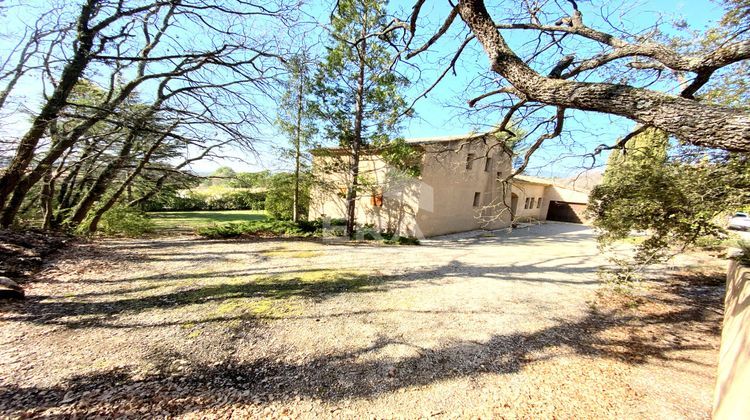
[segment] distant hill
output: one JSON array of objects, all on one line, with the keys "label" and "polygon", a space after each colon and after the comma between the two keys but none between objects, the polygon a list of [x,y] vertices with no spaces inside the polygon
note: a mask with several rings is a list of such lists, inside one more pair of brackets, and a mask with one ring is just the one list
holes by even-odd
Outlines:
[{"label": "distant hill", "polygon": [[601,184],[603,177],[603,171],[600,169],[591,169],[593,170],[588,170],[567,178],[554,178],[554,182],[559,185],[576,190],[583,191],[590,191],[597,185]]}]

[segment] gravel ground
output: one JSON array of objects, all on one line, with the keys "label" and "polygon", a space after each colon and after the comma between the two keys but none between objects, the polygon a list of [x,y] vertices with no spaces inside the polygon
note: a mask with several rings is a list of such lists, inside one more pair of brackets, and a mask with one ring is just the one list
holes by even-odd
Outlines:
[{"label": "gravel ground", "polygon": [[623,295],[599,284],[597,270],[604,264],[591,230],[578,225],[550,224],[471,237],[458,235],[411,247],[300,241],[209,241],[188,237],[135,240],[105,240],[69,247],[28,286],[26,302],[0,304],[0,417],[69,416],[293,417],[568,417],[709,418],[718,349],[723,289],[720,261],[691,257],[688,262],[701,270],[669,271]]}]

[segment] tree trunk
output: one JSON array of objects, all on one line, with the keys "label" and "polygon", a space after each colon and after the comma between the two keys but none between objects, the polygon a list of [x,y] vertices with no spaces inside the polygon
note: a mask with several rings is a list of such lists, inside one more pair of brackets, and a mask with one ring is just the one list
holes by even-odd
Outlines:
[{"label": "tree trunk", "polygon": [[367,32],[366,23],[367,17],[365,15],[362,31],[362,47],[358,49],[359,67],[359,71],[357,81],[357,86],[355,110],[354,130],[351,148],[350,170],[351,182],[347,197],[347,214],[346,235],[351,238],[354,236],[355,221],[356,213],[356,203],[358,183],[360,153],[362,142],[362,126],[364,110],[365,77],[366,65],[367,42],[366,37]]},{"label": "tree trunk", "polygon": [[[136,167],[126,178],[120,186],[104,204],[97,209],[88,227],[89,232],[93,233],[97,231],[99,222],[106,211],[110,210],[126,190],[129,192],[130,187],[135,178],[137,177],[148,162],[153,154],[158,148],[166,137],[168,134],[164,134],[154,143],[144,155],[142,159]],[[171,128],[175,128],[174,124]]]},{"label": "tree trunk", "polygon": [[298,101],[297,106],[296,134],[295,147],[295,162],[294,185],[293,208],[293,220],[295,223],[299,221],[300,183],[300,162],[301,136],[302,122],[303,104],[304,82],[304,75],[302,66],[300,66],[299,73]]},{"label": "tree trunk", "polygon": [[492,70],[504,78],[532,101],[569,108],[619,115],[647,125],[656,127],[694,145],[744,152],[750,151],[750,112],[716,105],[707,104],[646,89],[624,85],[604,83],[590,83],[544,77],[527,66],[508,46],[488,12],[482,0],[461,0],[458,7],[460,16],[480,42],[489,58]]},{"label": "tree trunk", "polygon": [[48,173],[45,177],[42,187],[40,199],[41,201],[43,213],[43,229],[52,229],[53,213],[54,179],[51,173]]},{"label": "tree trunk", "polygon": [[[12,223],[27,193],[51,168],[55,161],[69,149],[74,146],[81,137],[98,122],[110,115],[115,108],[126,99],[144,79],[139,79],[129,83],[120,90],[115,98],[102,107],[92,116],[72,129],[68,135],[53,145],[37,165],[25,176],[18,181],[12,192],[12,198],[3,211],[0,221],[0,226],[7,227]],[[152,105],[152,113],[158,105]],[[163,101],[164,97],[158,100]]]},{"label": "tree trunk", "polygon": [[[89,22],[93,15],[98,0],[88,0],[82,7],[77,24],[78,35],[76,39],[77,48],[71,60],[64,68],[57,85],[38,115],[34,119],[30,128],[20,141],[12,160],[4,173],[0,177],[0,210],[4,207],[9,197],[24,178],[24,172],[32,161],[37,146],[40,140],[44,135],[50,123],[55,120],[66,104],[69,96],[91,59],[90,55],[94,42],[94,35],[89,28]],[[1,224],[6,227],[11,223],[28,189],[20,196],[14,200],[15,209],[10,220],[2,219]]]},{"label": "tree trunk", "polygon": [[84,197],[77,206],[73,215],[69,218],[67,222],[71,227],[75,227],[85,219],[95,202],[99,200],[106,191],[110,183],[120,169],[130,157],[130,153],[137,134],[132,131],[127,137],[123,145],[117,158],[108,164],[97,178]]}]

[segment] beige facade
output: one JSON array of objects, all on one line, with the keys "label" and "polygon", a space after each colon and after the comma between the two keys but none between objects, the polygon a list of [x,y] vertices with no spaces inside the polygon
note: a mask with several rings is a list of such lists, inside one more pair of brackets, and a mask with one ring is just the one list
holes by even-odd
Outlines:
[{"label": "beige facade", "polygon": [[547,191],[551,184],[535,181],[525,180],[519,175],[514,178],[512,185],[511,207],[514,219],[519,221],[534,220],[545,220],[550,200],[546,197]]},{"label": "beige facade", "polygon": [[750,267],[742,265],[736,260],[730,260],[727,278],[724,315],[718,366],[718,374],[714,397],[713,418],[717,420],[744,419],[750,418],[750,399],[748,395],[750,388],[750,304]]},{"label": "beige facade", "polygon": [[[406,140],[421,151],[420,177],[411,177],[387,164],[378,153],[364,153],[360,160],[360,190],[356,204],[356,219],[359,224],[373,226],[377,229],[420,238],[478,229],[495,229],[511,226],[511,220],[545,220],[551,193],[556,197],[568,192],[558,191],[549,181],[528,177],[515,177],[511,187],[501,181],[512,172],[511,160],[494,137],[483,134],[469,136]],[[314,151],[313,174],[317,182],[312,192],[309,214],[311,218],[344,218],[346,214],[346,196],[350,175],[347,170],[349,155],[345,149],[319,149]]]},{"label": "beige facade", "polygon": [[588,201],[588,192],[575,190],[557,185],[551,180],[523,175],[519,175],[513,178],[512,195],[512,207],[515,220],[521,221],[532,220],[545,220],[549,219],[563,221],[587,222],[585,211]]},{"label": "beige facade", "polygon": [[[374,225],[378,229],[419,237],[425,237],[477,229],[492,229],[509,226],[511,218],[508,207],[510,195],[497,178],[507,176],[511,169],[510,160],[493,137],[481,134],[452,138],[430,139],[413,139],[407,141],[422,152],[419,177],[410,177],[388,164],[377,154],[367,154],[361,158],[360,169],[361,191],[356,206],[358,223]],[[345,169],[348,156],[345,151],[334,149],[321,149],[314,152],[313,173],[318,183],[313,192],[309,214],[311,218],[326,217],[341,218],[345,216],[346,188],[350,176]]]}]

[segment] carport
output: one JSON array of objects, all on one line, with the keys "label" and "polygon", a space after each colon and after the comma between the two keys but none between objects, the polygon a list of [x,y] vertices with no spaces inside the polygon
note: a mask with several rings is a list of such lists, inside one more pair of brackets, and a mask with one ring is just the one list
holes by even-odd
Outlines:
[{"label": "carport", "polygon": [[585,213],[587,204],[583,203],[579,203],[562,201],[550,201],[546,218],[547,220],[582,224],[585,220]]},{"label": "carport", "polygon": [[[523,217],[539,220],[546,220],[582,224],[587,222],[586,212],[588,200],[588,192],[556,185],[553,180],[523,175],[519,175],[514,178],[514,188],[512,196],[512,209],[514,218]],[[525,202],[524,197],[537,197],[536,205],[527,198]],[[517,209],[523,204],[523,209]]]}]

